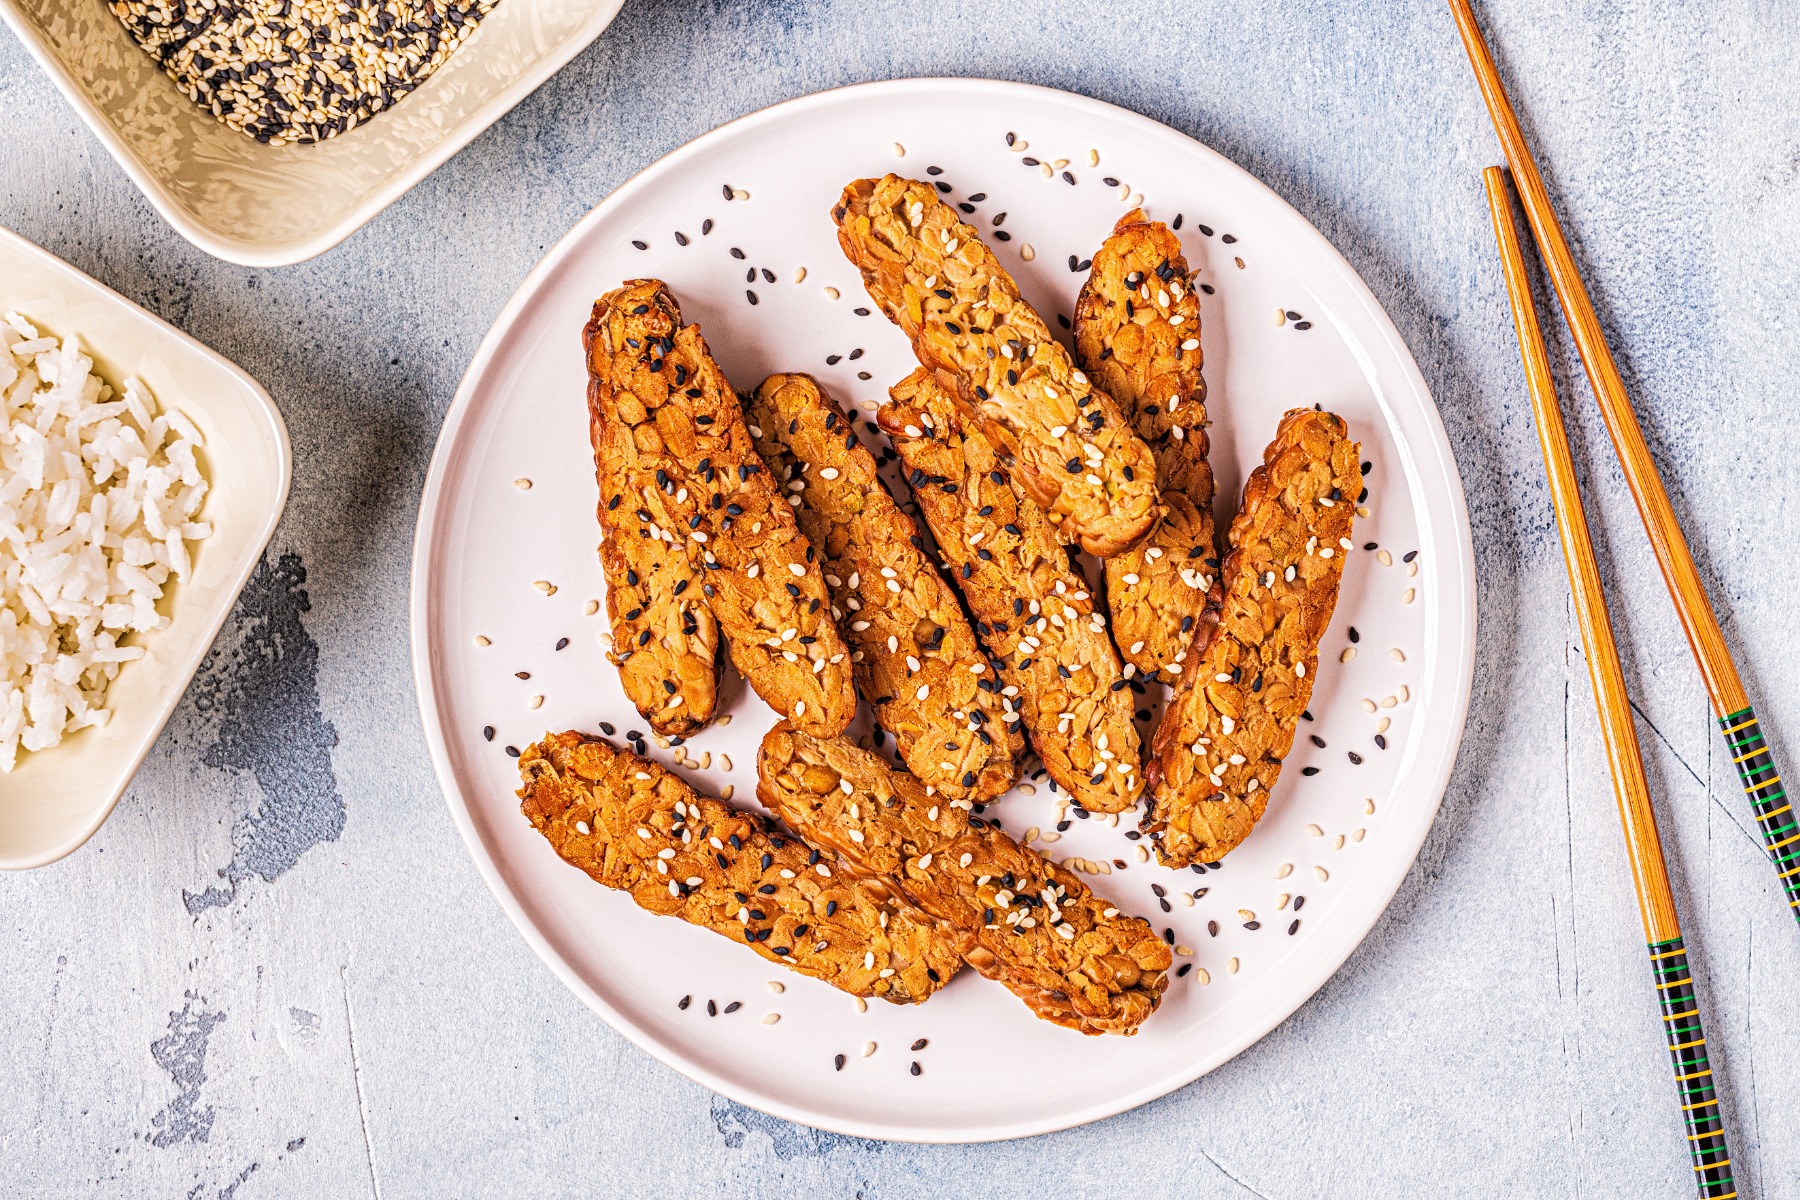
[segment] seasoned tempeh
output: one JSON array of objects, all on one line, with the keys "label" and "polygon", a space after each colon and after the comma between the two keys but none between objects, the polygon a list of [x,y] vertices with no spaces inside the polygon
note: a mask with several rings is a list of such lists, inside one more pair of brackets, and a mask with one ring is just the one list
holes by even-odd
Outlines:
[{"label": "seasoned tempeh", "polygon": [[[669,553],[681,543],[697,554],[703,572],[702,591],[726,638],[733,662],[767,704],[812,731],[828,734],[841,730],[854,715],[855,697],[848,655],[829,612],[828,593],[814,554],[758,456],[743,418],[738,398],[707,349],[697,326],[684,324],[676,301],[661,282],[638,279],[597,300],[584,336],[590,376],[590,409],[596,421],[619,424],[628,434],[607,443],[619,453],[618,471],[655,481],[673,526],[656,523],[653,531]],[[619,547],[629,560],[638,547],[634,539],[620,539]],[[680,685],[671,680],[664,688],[677,695]]]},{"label": "seasoned tempeh", "polygon": [[963,427],[959,411],[929,373],[920,369],[891,389],[892,402],[880,411],[879,420],[905,462],[915,498],[977,621],[977,631],[1000,666],[1004,694],[1018,696],[1027,733],[1050,775],[1083,807],[1101,813],[1121,812],[1135,804],[1143,785],[1130,684],[1085,581],[1074,569],[1041,510],[1015,487],[982,434]]},{"label": "seasoned tempeh", "polygon": [[1093,259],[1092,270],[1077,302],[1074,325],[1077,359],[1086,374],[1118,403],[1155,456],[1164,514],[1148,540],[1105,562],[1108,602],[1115,638],[1125,659],[1141,671],[1180,677],[1189,646],[1203,646],[1217,615],[1221,594],[1213,521],[1214,480],[1209,464],[1198,294],[1189,284],[1179,239],[1167,226],[1136,210],[1123,217]]},{"label": "seasoned tempeh", "polygon": [[664,542],[656,532],[673,527],[653,475],[619,443],[631,436],[629,429],[603,418],[598,407],[590,407],[590,424],[600,495],[598,515],[602,533],[599,554],[607,584],[606,599],[613,642],[607,658],[618,668],[626,695],[657,732],[671,737],[693,733],[712,719],[716,708],[719,635],[716,621],[699,586],[703,570],[688,541]]},{"label": "seasoned tempeh", "polygon": [[1004,793],[1017,778],[1015,759],[1024,746],[1016,723],[1002,719],[1015,705],[1000,694],[998,675],[977,642],[955,594],[922,550],[917,528],[892,500],[877,474],[876,463],[853,432],[853,421],[809,375],[777,374],[764,381],[748,404],[749,424],[759,452],[786,491],[803,532],[819,553],[842,635],[851,648],[856,680],[881,727],[891,733],[908,768],[941,797],[981,803]]},{"label": "seasoned tempeh", "polygon": [[766,818],[700,795],[664,768],[595,738],[567,731],[527,748],[520,758],[522,812],[563,858],[609,888],[627,891],[640,906],[656,914],[681,918],[746,945],[765,958],[859,996],[878,997],[897,1003],[920,1003],[950,979],[961,964],[954,937],[894,898],[888,888],[771,829]]},{"label": "seasoned tempeh", "polygon": [[1153,455],[1109,396],[1091,386],[971,226],[963,224],[931,185],[890,175],[850,183],[833,212],[843,250],[861,272],[870,297],[910,338],[919,361],[937,374],[970,421],[974,421],[1063,538],[1102,558],[1119,554],[1148,534],[1159,514]]},{"label": "seasoned tempeh", "polygon": [[912,776],[894,771],[882,758],[841,738],[818,740],[783,723],[764,736],[758,763],[758,799],[814,844],[837,852],[850,867],[889,882],[924,913],[955,932],[968,964],[1011,989],[1041,1018],[1088,1034],[1131,1033],[1155,1010],[1166,984],[1171,951],[1144,920],[1126,915],[1087,889],[1077,877],[1015,842],[998,827],[936,802]]},{"label": "seasoned tempeh", "polygon": [[1230,529],[1231,550],[1223,567],[1225,590],[1221,619],[1207,644],[1189,657],[1191,666],[1168,705],[1154,739],[1149,767],[1151,798],[1141,824],[1166,866],[1215,861],[1245,839],[1261,816],[1313,687],[1319,644],[1335,606],[1342,570],[1350,549],[1355,500],[1361,487],[1360,446],[1351,440],[1344,420],[1330,413],[1301,408],[1288,413],[1245,487],[1242,506]]}]

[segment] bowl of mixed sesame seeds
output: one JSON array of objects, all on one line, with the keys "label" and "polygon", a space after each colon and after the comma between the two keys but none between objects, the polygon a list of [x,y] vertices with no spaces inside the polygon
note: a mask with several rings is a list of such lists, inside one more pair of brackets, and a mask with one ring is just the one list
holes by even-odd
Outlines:
[{"label": "bowl of mixed sesame seeds", "polygon": [[0,0],[0,14],[150,201],[183,236],[217,257],[252,266],[283,266],[315,256],[345,239],[536,89],[608,27],[624,0],[113,0],[71,5],[61,0]]}]

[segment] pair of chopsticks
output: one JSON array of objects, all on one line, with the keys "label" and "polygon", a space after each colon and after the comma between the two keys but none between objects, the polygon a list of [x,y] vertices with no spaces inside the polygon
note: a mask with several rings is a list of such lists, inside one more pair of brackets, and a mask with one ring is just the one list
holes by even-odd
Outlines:
[{"label": "pair of chopsticks", "polygon": [[[1556,392],[1531,292],[1505,170],[1488,167],[1484,179],[1581,631],[1679,1092],[1699,1196],[1719,1200],[1737,1196],[1697,1001],[1646,782],[1637,737]],[[1519,192],[1525,214],[1578,348],[1642,518],[1792,908],[1800,918],[1800,831],[1637,422],[1618,372],[1468,0],[1449,0]]]}]

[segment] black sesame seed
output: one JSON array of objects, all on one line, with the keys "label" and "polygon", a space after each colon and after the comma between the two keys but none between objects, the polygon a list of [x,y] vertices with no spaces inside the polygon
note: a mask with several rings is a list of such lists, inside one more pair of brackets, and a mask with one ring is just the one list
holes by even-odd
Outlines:
[{"label": "black sesame seed", "polygon": [[1383,734],[1375,734],[1374,740],[1378,748],[1383,749],[1387,749],[1387,742]]},{"label": "black sesame seed", "polygon": [[1309,330],[1312,326],[1312,322],[1303,320],[1294,323],[1293,328],[1297,331],[1304,331]]},{"label": "black sesame seed", "polygon": [[1353,626],[1348,628],[1347,634],[1350,642],[1355,644],[1360,642],[1360,632]]},{"label": "black sesame seed", "polygon": [[717,1017],[718,1011],[715,1001],[709,999],[706,1006],[709,1017]]},{"label": "black sesame seed", "polygon": [[1353,751],[1349,751],[1347,756],[1353,765],[1361,765],[1364,761],[1361,755]]},{"label": "black sesame seed", "polygon": [[916,1060],[910,1064],[910,1074],[916,1077],[920,1076],[922,1072],[921,1066]]},{"label": "black sesame seed", "polygon": [[1211,237],[1214,232],[1212,228],[1204,224],[1197,225],[1197,227],[1204,236]]},{"label": "black sesame seed", "polygon": [[1302,895],[1296,897],[1293,903],[1293,909],[1297,912],[1302,908],[1305,902],[1305,897]]},{"label": "black sesame seed", "polygon": [[709,218],[704,220],[701,227],[702,235],[709,235],[714,225],[713,220]]},{"label": "black sesame seed", "polygon": [[1183,963],[1176,971],[1177,978],[1186,976],[1192,969],[1192,963]]},{"label": "black sesame seed", "polygon": [[675,231],[674,238],[679,246],[687,246],[689,242],[688,236],[679,231]]},{"label": "black sesame seed", "polygon": [[835,1070],[841,1072],[845,1064],[846,1059],[844,1055],[840,1053],[834,1056],[833,1062]]},{"label": "black sesame seed", "polygon": [[744,253],[740,248],[734,246],[730,248],[730,254],[734,259],[742,260],[746,257]]},{"label": "black sesame seed", "polygon": [[860,317],[866,317],[871,315],[871,310],[866,307],[858,307],[852,310],[854,314]]},{"label": "black sesame seed", "polygon": [[1310,766],[1302,768],[1302,775],[1308,777],[1316,776],[1319,772],[1319,768]]},{"label": "black sesame seed", "polygon": [[637,249],[641,251],[649,249],[647,243],[643,241],[634,239],[631,244]]},{"label": "black sesame seed", "polygon": [[1244,923],[1244,928],[1247,930],[1254,931],[1259,930],[1261,926],[1259,921],[1252,920]]},{"label": "black sesame seed", "polygon": [[678,1010],[685,1010],[691,1005],[691,995],[684,995],[678,1003]]},{"label": "black sesame seed", "polygon": [[1408,563],[1412,562],[1417,556],[1419,552],[1416,550],[1408,552],[1402,556],[1402,561]]},{"label": "black sesame seed", "polygon": [[725,1007],[723,1011],[727,1014],[737,1011],[742,1007],[741,1002],[733,1001]]},{"label": "black sesame seed", "polygon": [[1216,920],[1209,920],[1207,924],[1207,928],[1209,936],[1216,937],[1218,933],[1218,924]]},{"label": "black sesame seed", "polygon": [[1234,244],[1237,240],[1234,235],[1228,233],[1221,236],[1221,241],[1226,244]]},{"label": "black sesame seed", "polygon": [[1317,748],[1326,748],[1326,741],[1317,735],[1309,735],[1312,742]]},{"label": "black sesame seed", "polygon": [[521,756],[521,751],[515,746],[509,745],[505,747],[505,751],[509,757],[516,759]]},{"label": "black sesame seed", "polygon": [[565,637],[558,640],[554,648],[557,652],[566,648],[570,643],[570,639]]},{"label": "black sesame seed", "polygon": [[758,296],[754,290],[746,289],[746,296],[750,305],[757,305],[759,302]]},{"label": "black sesame seed", "polygon": [[928,1039],[921,1037],[914,1042],[909,1049],[913,1052],[917,1052],[924,1049],[928,1044]]}]

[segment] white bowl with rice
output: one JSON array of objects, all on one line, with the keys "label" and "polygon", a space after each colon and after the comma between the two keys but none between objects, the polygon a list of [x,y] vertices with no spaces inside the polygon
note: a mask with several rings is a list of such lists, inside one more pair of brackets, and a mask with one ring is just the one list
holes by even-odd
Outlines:
[{"label": "white bowl with rice", "polygon": [[103,824],[175,708],[274,531],[288,492],[292,460],[284,423],[267,393],[241,369],[141,308],[16,235],[0,227],[0,870],[41,866],[74,851]]},{"label": "white bowl with rice", "polygon": [[257,267],[285,266],[318,255],[348,237],[524,99],[591,42],[612,22],[624,0],[500,0],[472,34],[414,91],[355,127],[315,144],[268,145],[226,125],[184,93],[101,0],[0,0],[0,14],[84,120],[165,219],[193,244],[222,259]]}]

